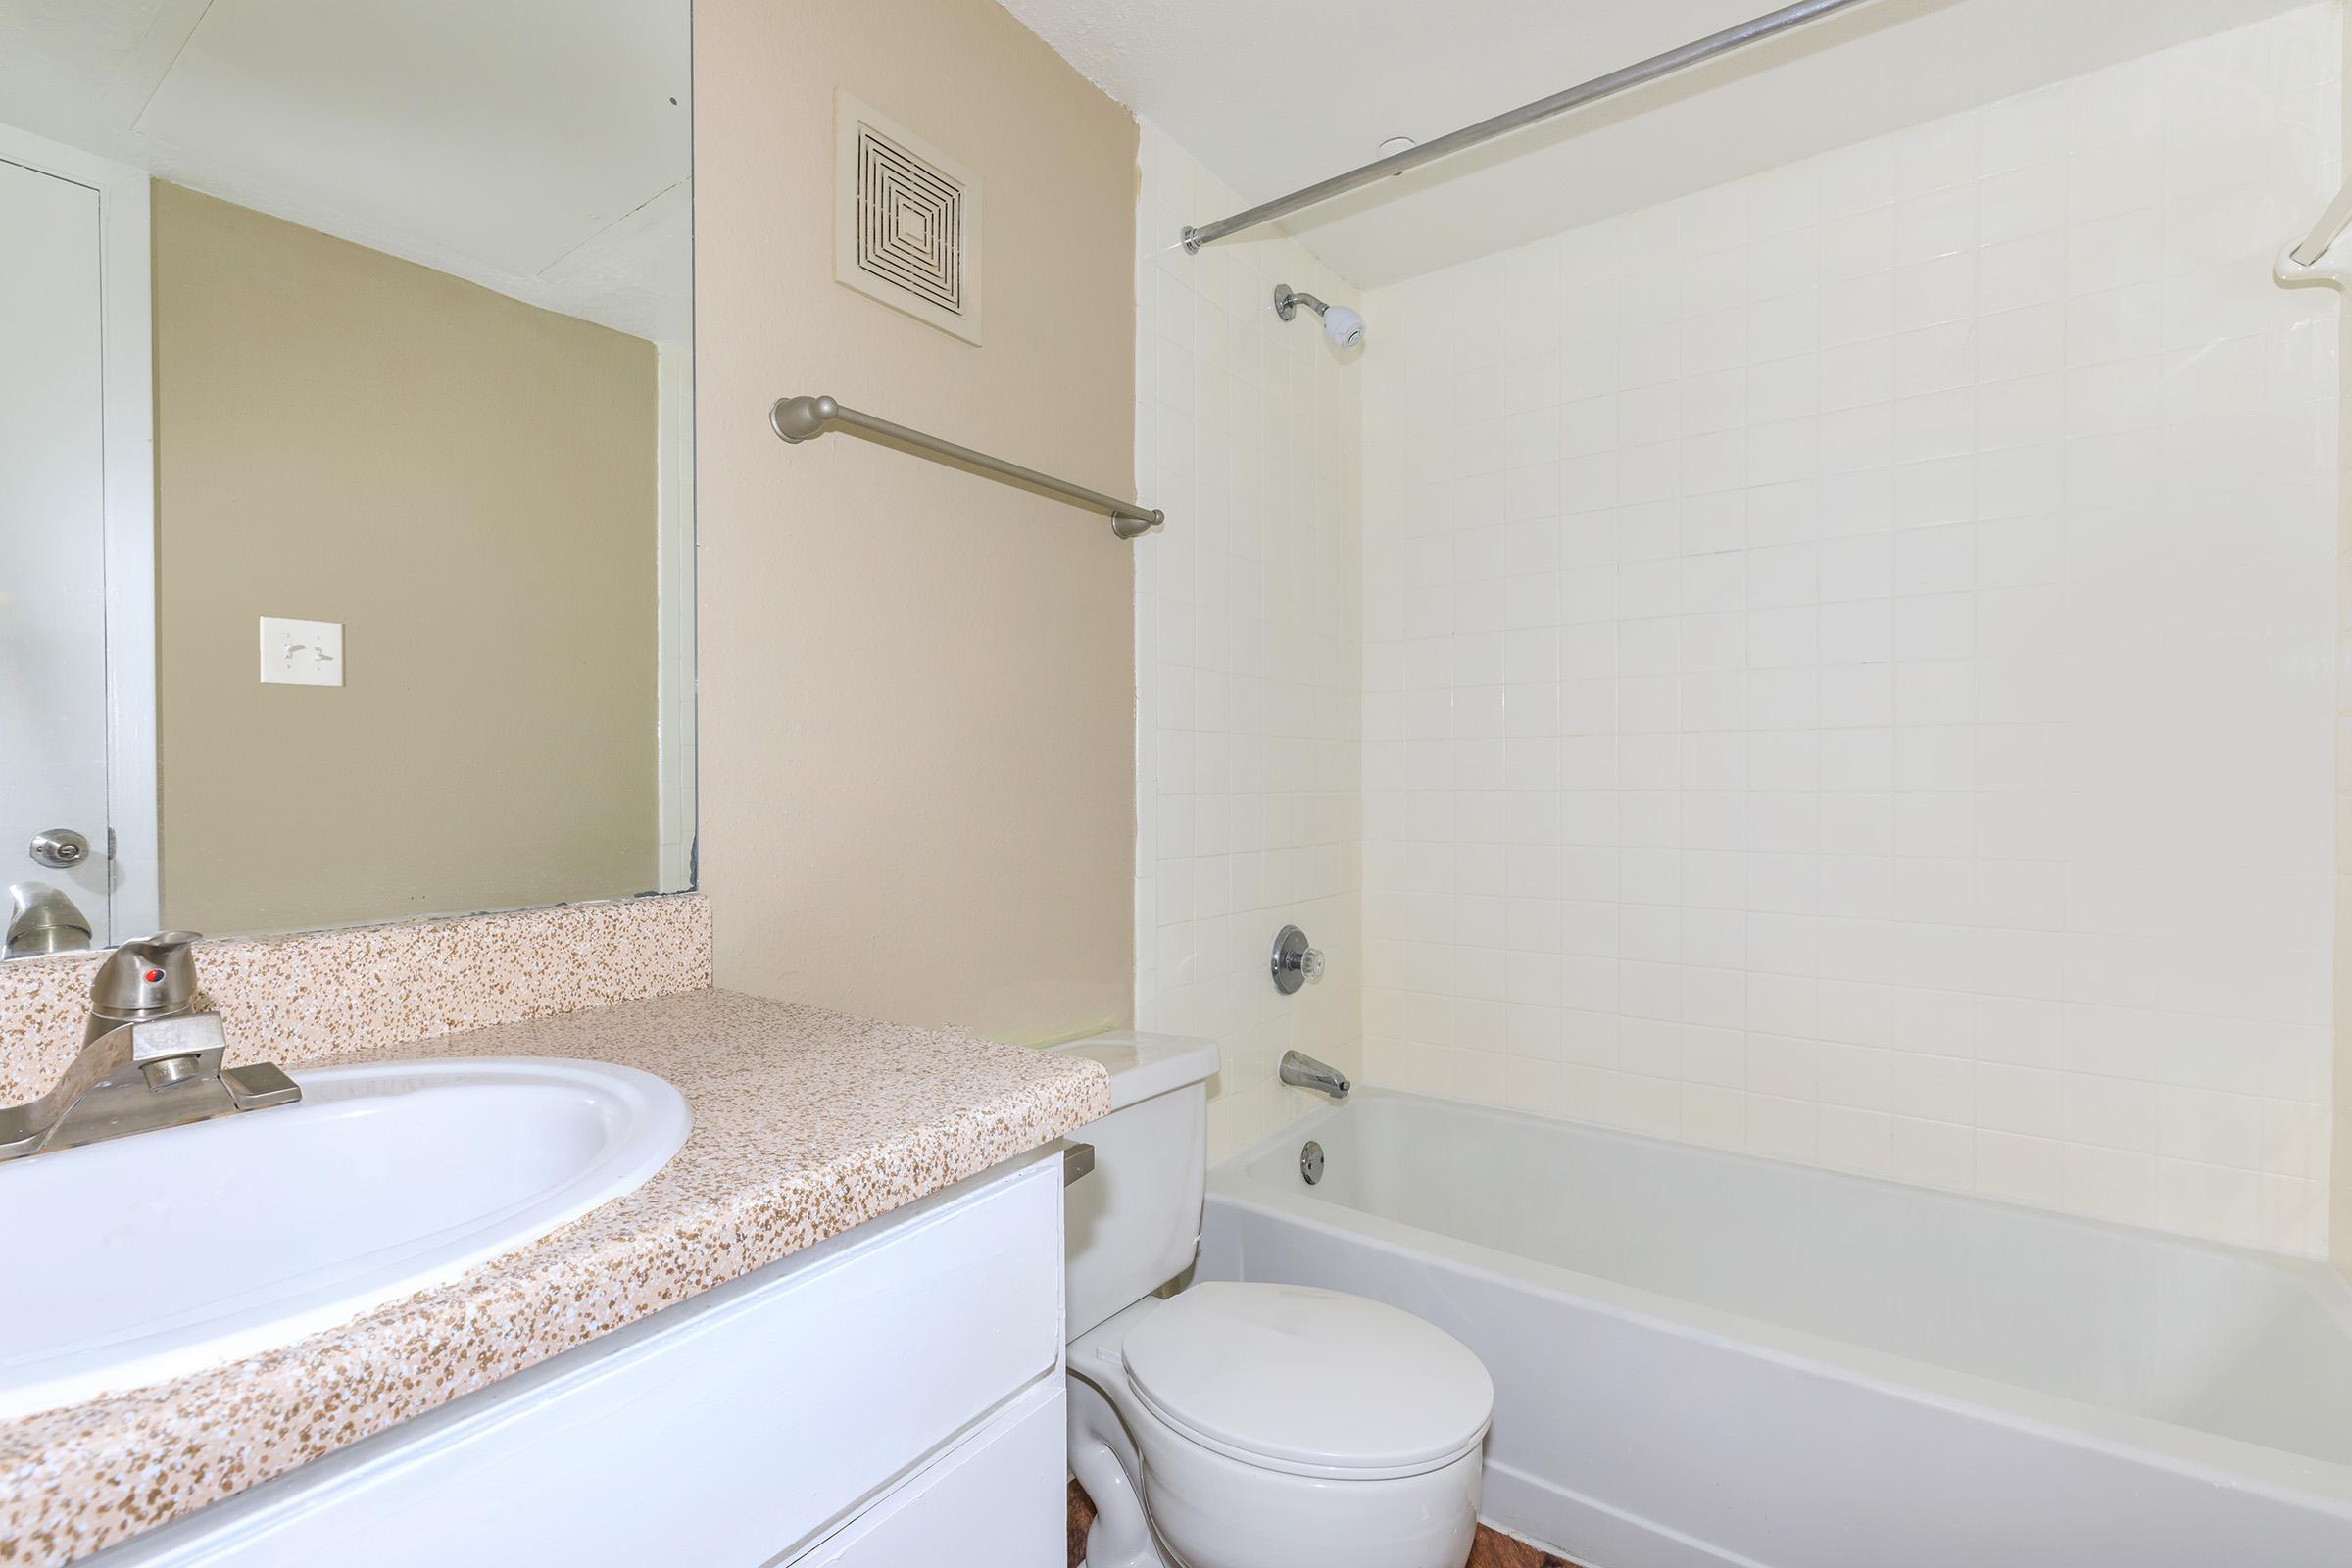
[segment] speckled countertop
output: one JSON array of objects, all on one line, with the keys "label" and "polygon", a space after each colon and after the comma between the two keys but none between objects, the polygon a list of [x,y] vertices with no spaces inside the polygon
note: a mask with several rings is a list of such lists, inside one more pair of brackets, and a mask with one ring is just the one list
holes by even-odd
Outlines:
[{"label": "speckled countertop", "polygon": [[0,1563],[62,1564],[264,1481],[1057,1138],[1108,1110],[1108,1081],[1101,1065],[944,1031],[892,1025],[722,992],[695,991],[359,1053],[315,1055],[312,1062],[459,1056],[571,1056],[645,1068],[677,1086],[693,1107],[694,1129],[672,1161],[635,1192],[445,1285],[281,1348],[176,1380],[0,1425]]}]

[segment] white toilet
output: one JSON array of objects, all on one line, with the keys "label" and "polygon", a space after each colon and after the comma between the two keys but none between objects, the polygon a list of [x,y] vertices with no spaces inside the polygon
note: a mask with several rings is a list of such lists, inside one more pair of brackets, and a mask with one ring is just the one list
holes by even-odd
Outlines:
[{"label": "white toilet", "polygon": [[1494,1386],[1479,1359],[1454,1338],[1400,1309],[1335,1292],[1269,1284],[1199,1283],[1169,1298],[1152,1294],[1192,1264],[1200,1237],[1205,1170],[1205,1082],[1219,1064],[1212,1042],[1121,1031],[1052,1048],[1103,1062],[1111,1074],[1111,1112],[1072,1136],[1095,1147],[1095,1169],[1065,1193],[1070,1466],[1099,1510],[1088,1541],[1088,1568],[1461,1568],[1472,1545]]}]

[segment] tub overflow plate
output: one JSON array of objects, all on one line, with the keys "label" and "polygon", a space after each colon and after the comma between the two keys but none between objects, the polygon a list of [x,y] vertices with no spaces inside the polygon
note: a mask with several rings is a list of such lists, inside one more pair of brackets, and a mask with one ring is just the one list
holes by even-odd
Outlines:
[{"label": "tub overflow plate", "polygon": [[1325,1165],[1325,1152],[1318,1141],[1308,1140],[1300,1152],[1299,1165],[1301,1176],[1307,1185],[1317,1185],[1322,1178]]}]

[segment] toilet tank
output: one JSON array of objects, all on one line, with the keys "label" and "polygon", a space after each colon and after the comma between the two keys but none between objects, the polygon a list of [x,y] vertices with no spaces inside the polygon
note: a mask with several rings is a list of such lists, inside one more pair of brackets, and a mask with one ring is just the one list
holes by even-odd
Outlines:
[{"label": "toilet tank", "polygon": [[1069,1135],[1095,1147],[1094,1170],[1064,1191],[1067,1334],[1073,1339],[1142,1299],[1192,1264],[1200,1237],[1204,1183],[1206,1081],[1219,1066],[1213,1041],[1119,1030],[1045,1049],[1101,1061],[1110,1073],[1111,1111]]}]

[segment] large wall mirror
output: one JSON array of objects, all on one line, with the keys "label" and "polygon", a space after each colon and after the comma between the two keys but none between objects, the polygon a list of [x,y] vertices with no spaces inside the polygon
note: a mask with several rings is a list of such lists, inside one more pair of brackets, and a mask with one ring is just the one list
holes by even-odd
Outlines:
[{"label": "large wall mirror", "polygon": [[12,956],[107,944],[164,926],[247,934],[682,890],[693,885],[695,829],[689,0],[0,0],[0,843]]}]

